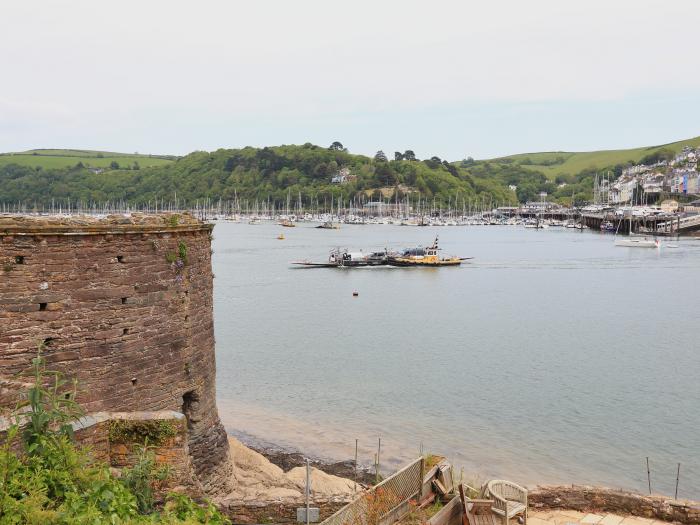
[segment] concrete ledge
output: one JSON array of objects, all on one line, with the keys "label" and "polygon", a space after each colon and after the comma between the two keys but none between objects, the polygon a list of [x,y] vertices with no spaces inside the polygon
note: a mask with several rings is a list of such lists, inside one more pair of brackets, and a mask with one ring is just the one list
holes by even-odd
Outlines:
[{"label": "concrete ledge", "polygon": [[144,421],[163,420],[184,420],[185,416],[179,412],[168,410],[162,411],[149,411],[127,412],[98,412],[85,415],[73,423],[72,427],[74,431],[86,429],[102,422],[116,420]]}]

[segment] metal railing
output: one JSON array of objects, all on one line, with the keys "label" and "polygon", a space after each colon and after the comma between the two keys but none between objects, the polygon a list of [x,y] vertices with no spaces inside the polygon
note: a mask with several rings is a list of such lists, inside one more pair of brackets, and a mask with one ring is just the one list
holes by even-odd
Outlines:
[{"label": "metal railing", "polygon": [[667,232],[700,225],[700,214],[696,215],[692,215],[675,219],[669,221],[663,222],[657,224],[657,229]]},{"label": "metal railing", "polygon": [[323,521],[320,525],[378,525],[383,519],[410,500],[419,496],[422,489],[424,469],[424,461],[422,457],[415,460],[377,485],[365,491],[353,501]]}]

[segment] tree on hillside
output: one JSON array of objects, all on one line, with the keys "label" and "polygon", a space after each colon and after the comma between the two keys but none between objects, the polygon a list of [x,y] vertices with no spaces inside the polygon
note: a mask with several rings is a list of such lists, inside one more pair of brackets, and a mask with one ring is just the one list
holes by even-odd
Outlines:
[{"label": "tree on hillside", "polygon": [[394,186],[398,181],[396,173],[388,163],[381,162],[376,168],[375,175],[379,183],[383,186]]},{"label": "tree on hillside", "polygon": [[110,164],[110,169],[116,170],[119,169],[119,163],[116,161],[112,161]]},{"label": "tree on hillside", "polygon": [[646,165],[651,165],[656,163],[660,161],[670,161],[675,157],[675,153],[672,149],[668,148],[662,148],[654,152],[645,156],[641,159],[640,163]]},{"label": "tree on hillside", "polygon": [[439,167],[441,165],[442,161],[436,156],[434,156],[429,159],[426,159],[422,162],[431,169],[435,169]]},{"label": "tree on hillside", "polygon": [[403,155],[404,160],[413,161],[417,160],[416,157],[415,152],[414,154],[413,150],[406,150]]},{"label": "tree on hillside", "polygon": [[399,161],[403,160],[404,158],[403,154],[400,152],[396,151],[394,154],[394,160]]},{"label": "tree on hillside", "polygon": [[334,151],[342,151],[345,149],[344,148],[342,143],[338,141],[334,141],[329,147],[328,149]]},{"label": "tree on hillside", "polygon": [[518,199],[520,203],[524,203],[536,200],[539,193],[538,188],[533,185],[528,183],[517,186],[516,193]]},{"label": "tree on hillside", "polygon": [[385,162],[388,160],[386,155],[382,150],[378,150],[380,151],[377,151],[374,157],[375,162],[376,161]]},{"label": "tree on hillside", "polygon": [[318,179],[322,179],[327,177],[329,174],[328,164],[322,162],[316,165],[313,170],[313,177]]},{"label": "tree on hillside", "polygon": [[443,160],[442,162],[443,166],[447,169],[448,173],[449,171],[453,176],[458,177],[459,173],[456,167],[446,160]]}]

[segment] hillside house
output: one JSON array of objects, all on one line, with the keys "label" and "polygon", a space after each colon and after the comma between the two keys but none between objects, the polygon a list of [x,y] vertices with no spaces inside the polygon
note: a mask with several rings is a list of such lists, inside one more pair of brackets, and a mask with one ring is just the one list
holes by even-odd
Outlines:
[{"label": "hillside house", "polygon": [[355,179],[356,177],[351,174],[349,168],[343,166],[331,179],[331,183],[336,184],[343,184]]}]

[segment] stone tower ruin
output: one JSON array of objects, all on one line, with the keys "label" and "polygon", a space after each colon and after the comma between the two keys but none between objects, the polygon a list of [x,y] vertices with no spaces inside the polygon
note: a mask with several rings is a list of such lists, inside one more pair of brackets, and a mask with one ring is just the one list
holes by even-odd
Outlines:
[{"label": "stone tower ruin", "polygon": [[89,217],[52,217],[0,216],[0,404],[9,402],[17,388],[18,374],[28,368],[40,345],[48,367],[78,380],[78,400],[87,413],[173,410],[186,415],[189,452],[198,481],[210,496],[230,491],[231,469],[227,436],[218,416],[215,398],[215,369],[211,257],[211,226],[186,215],[134,215],[129,216]]}]

